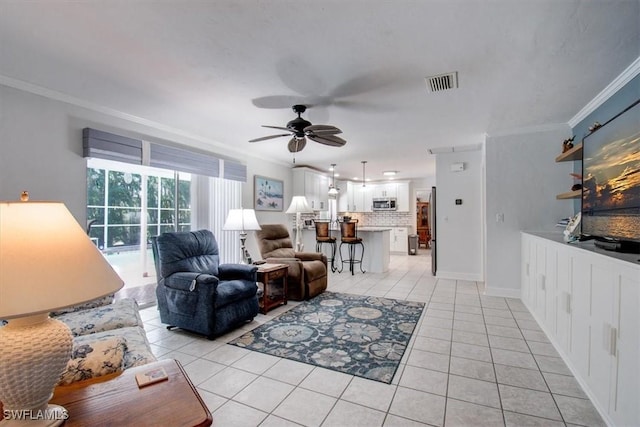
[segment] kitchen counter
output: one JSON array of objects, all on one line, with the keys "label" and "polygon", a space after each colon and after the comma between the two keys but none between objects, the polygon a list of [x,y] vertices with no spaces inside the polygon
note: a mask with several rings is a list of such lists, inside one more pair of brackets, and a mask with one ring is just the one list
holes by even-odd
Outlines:
[{"label": "kitchen counter", "polygon": [[[362,267],[366,272],[379,273],[387,272],[389,268],[390,256],[390,235],[391,227],[358,227],[357,231],[358,235],[363,241],[364,251],[362,263]],[[302,233],[302,241],[304,245],[304,251],[310,252],[314,252],[316,246],[315,233],[315,229],[305,229]],[[338,252],[340,244],[340,232],[337,230],[332,230],[331,234],[337,239],[336,245]],[[329,258],[331,255],[329,245],[322,245],[323,252]],[[359,259],[362,252],[360,245],[356,245],[356,258]],[[340,256],[337,251],[335,262],[336,267],[340,268]],[[347,258],[348,248],[343,244],[342,252],[344,257]],[[342,272],[348,272],[348,266],[345,262],[345,268]],[[355,271],[360,271],[357,267]]]}]

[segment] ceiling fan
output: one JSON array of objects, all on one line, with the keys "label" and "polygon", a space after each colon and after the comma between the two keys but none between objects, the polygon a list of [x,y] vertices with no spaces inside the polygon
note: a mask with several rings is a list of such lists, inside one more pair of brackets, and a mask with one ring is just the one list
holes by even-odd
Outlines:
[{"label": "ceiling fan", "polygon": [[328,125],[314,125],[310,122],[302,118],[301,114],[305,112],[307,107],[299,104],[292,107],[293,111],[298,114],[298,117],[288,122],[286,127],[273,126],[263,125],[263,127],[282,130],[288,132],[279,134],[262,137],[250,140],[251,143],[287,136],[293,136],[288,144],[288,150],[293,153],[299,152],[306,146],[307,138],[318,143],[330,146],[340,147],[346,144],[346,140],[334,135],[342,133],[340,129],[334,126]]}]

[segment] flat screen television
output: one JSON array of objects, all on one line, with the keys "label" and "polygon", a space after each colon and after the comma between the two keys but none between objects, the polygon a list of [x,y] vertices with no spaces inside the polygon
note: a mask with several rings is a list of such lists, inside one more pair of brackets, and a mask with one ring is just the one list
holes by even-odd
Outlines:
[{"label": "flat screen television", "polygon": [[637,252],[640,247],[640,99],[628,107],[583,139],[583,162],[582,169],[583,181],[581,211],[581,231],[583,235],[596,239],[596,245],[608,249],[626,252]]}]

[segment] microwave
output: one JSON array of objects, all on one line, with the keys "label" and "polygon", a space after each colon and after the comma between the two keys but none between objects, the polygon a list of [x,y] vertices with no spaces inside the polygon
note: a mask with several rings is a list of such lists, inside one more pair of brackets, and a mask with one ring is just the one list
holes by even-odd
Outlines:
[{"label": "microwave", "polygon": [[397,205],[396,198],[374,198],[373,200],[372,209],[375,211],[392,211],[397,209]]}]

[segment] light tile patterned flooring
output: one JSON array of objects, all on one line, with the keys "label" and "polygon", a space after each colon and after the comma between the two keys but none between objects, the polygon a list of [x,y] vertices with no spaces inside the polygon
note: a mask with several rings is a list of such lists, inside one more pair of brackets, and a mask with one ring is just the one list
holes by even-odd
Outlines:
[{"label": "light tile patterned flooring", "polygon": [[545,335],[520,300],[483,296],[481,283],[436,279],[431,275],[429,251],[422,250],[418,256],[392,256],[390,272],[382,274],[330,274],[329,291],[371,295],[426,302],[427,306],[391,385],[389,385],[228,345],[228,341],[293,307],[294,302],[257,317],[252,323],[213,341],[178,330],[168,331],[160,321],[155,306],[141,311],[148,337],[157,358],[174,358],[180,361],[211,411],[216,426],[426,426],[521,426],[604,425],[603,421]]}]

